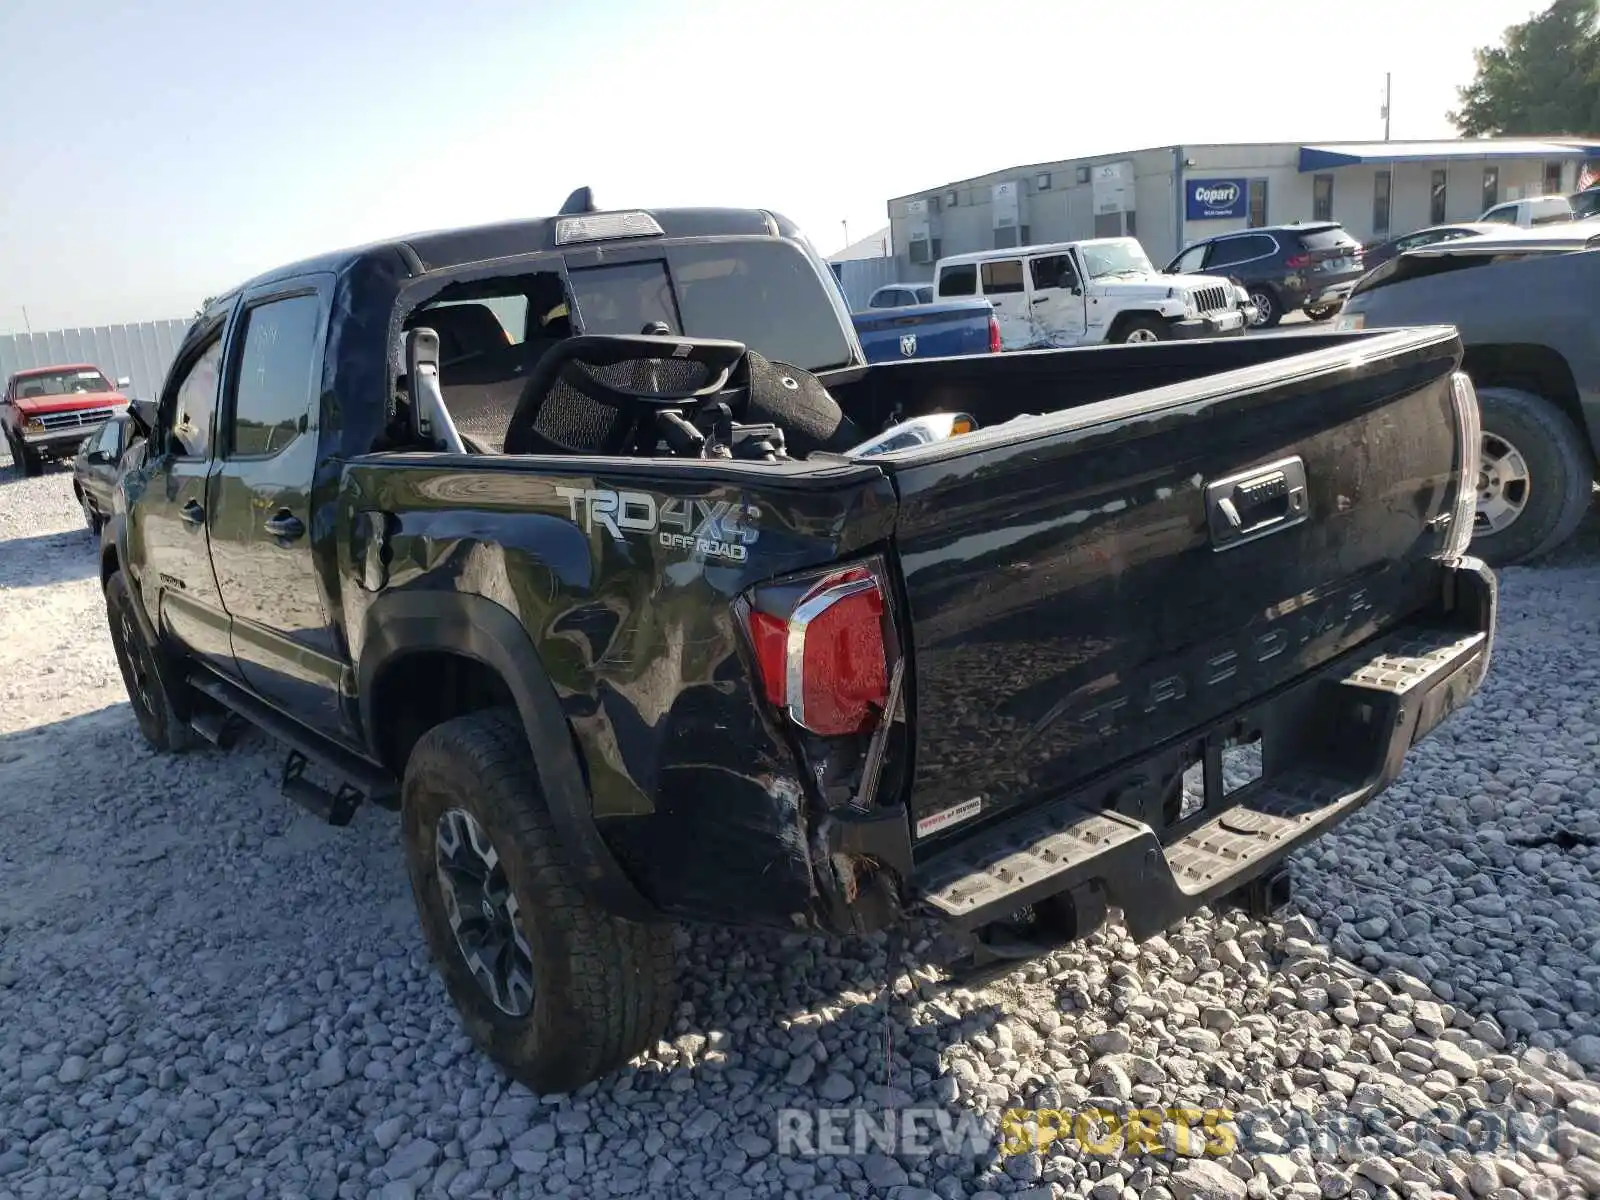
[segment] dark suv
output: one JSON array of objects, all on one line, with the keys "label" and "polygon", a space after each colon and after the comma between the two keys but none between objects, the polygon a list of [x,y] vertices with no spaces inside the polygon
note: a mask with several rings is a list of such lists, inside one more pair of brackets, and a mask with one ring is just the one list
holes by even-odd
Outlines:
[{"label": "dark suv", "polygon": [[1333,315],[1364,272],[1362,246],[1335,222],[1302,222],[1286,225],[1245,229],[1222,234],[1190,245],[1164,268],[1167,274],[1225,275],[1246,288],[1257,311],[1255,327],[1274,327],[1286,314],[1303,309],[1312,320],[1324,320]]}]

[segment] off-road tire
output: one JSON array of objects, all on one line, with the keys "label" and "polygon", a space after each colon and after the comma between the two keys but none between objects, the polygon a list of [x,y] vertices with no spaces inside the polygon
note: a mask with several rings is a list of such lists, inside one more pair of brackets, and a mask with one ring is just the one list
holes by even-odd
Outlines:
[{"label": "off-road tire", "polygon": [[1284,317],[1283,306],[1276,293],[1269,286],[1258,284],[1247,288],[1251,301],[1258,307],[1258,319],[1249,327],[1262,329],[1276,327]]},{"label": "off-road tire", "polygon": [[[402,828],[411,883],[427,943],[470,1040],[512,1077],[541,1094],[571,1091],[620,1067],[654,1043],[668,1023],[676,997],[672,927],[640,924],[613,917],[584,899],[578,875],[557,834],[538,783],[533,757],[519,721],[512,711],[494,708],[455,718],[426,731],[412,751],[405,770],[402,794]],[[520,1018],[499,1009],[476,981],[454,936],[439,883],[436,853],[439,818],[450,809],[463,809],[487,832],[515,896],[531,949],[535,980],[533,1007]]]},{"label": "off-road tire", "polygon": [[[1156,315],[1131,315],[1117,322],[1115,335],[1109,340],[1115,343],[1122,344],[1155,341],[1166,341],[1171,339],[1171,328],[1165,320]],[[1144,338],[1136,338],[1136,334],[1142,333],[1152,336]]]},{"label": "off-road tire", "polygon": [[91,534],[98,536],[105,523],[103,518],[98,512],[88,494],[74,486],[75,496],[84,514],[86,525]]},{"label": "off-road tire", "polygon": [[168,753],[183,753],[194,744],[195,737],[181,706],[181,699],[173,696],[166,681],[177,676],[176,666],[164,658],[166,652],[159,646],[151,646],[143,636],[133,607],[134,601],[123,572],[119,569],[108,579],[105,589],[107,615],[114,649],[133,711],[142,734],[153,748]]},{"label": "off-road tire", "polygon": [[41,459],[28,450],[20,438],[7,435],[7,440],[13,463],[19,474],[25,477],[35,477],[41,473],[43,465]]},{"label": "off-road tire", "polygon": [[1532,392],[1514,388],[1493,386],[1477,389],[1484,434],[1499,434],[1519,450],[1528,465],[1529,495],[1523,513],[1501,532],[1473,536],[1469,552],[1498,568],[1548,553],[1573,535],[1589,508],[1595,474],[1593,459],[1582,435],[1554,403]]}]

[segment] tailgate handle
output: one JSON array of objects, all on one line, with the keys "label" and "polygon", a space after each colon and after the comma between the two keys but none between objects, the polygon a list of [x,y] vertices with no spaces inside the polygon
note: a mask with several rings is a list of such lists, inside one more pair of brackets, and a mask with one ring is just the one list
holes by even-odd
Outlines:
[{"label": "tailgate handle", "polygon": [[1299,525],[1308,518],[1309,510],[1304,462],[1297,456],[1212,482],[1206,489],[1207,516],[1214,548],[1219,551]]}]

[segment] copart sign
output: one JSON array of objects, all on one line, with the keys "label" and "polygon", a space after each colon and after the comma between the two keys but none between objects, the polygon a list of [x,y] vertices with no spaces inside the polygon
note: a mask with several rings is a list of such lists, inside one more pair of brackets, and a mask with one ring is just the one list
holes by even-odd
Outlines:
[{"label": "copart sign", "polygon": [[1191,179],[1186,182],[1186,219],[1191,220],[1245,217],[1248,211],[1248,180],[1244,179]]},{"label": "copart sign", "polygon": [[748,557],[748,547],[757,541],[759,534],[753,523],[759,516],[759,508],[739,501],[715,501],[657,496],[649,492],[557,487],[556,492],[568,501],[570,518],[591,533],[599,527],[617,541],[648,537],[667,548],[733,562],[745,562]]}]

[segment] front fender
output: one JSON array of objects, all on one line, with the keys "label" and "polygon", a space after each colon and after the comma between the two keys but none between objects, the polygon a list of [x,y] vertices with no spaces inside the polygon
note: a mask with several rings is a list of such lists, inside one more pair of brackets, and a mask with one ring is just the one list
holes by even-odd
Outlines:
[{"label": "front fender", "polygon": [[633,886],[602,839],[595,822],[589,792],[556,691],[524,627],[507,608],[482,596],[450,591],[414,591],[383,594],[365,612],[365,634],[357,670],[357,693],[362,725],[375,758],[372,690],[383,669],[409,653],[448,650],[472,658],[494,670],[511,692],[531,748],[536,772],[558,834],[573,863],[587,898],[618,917],[641,922],[659,920],[660,914]]}]

